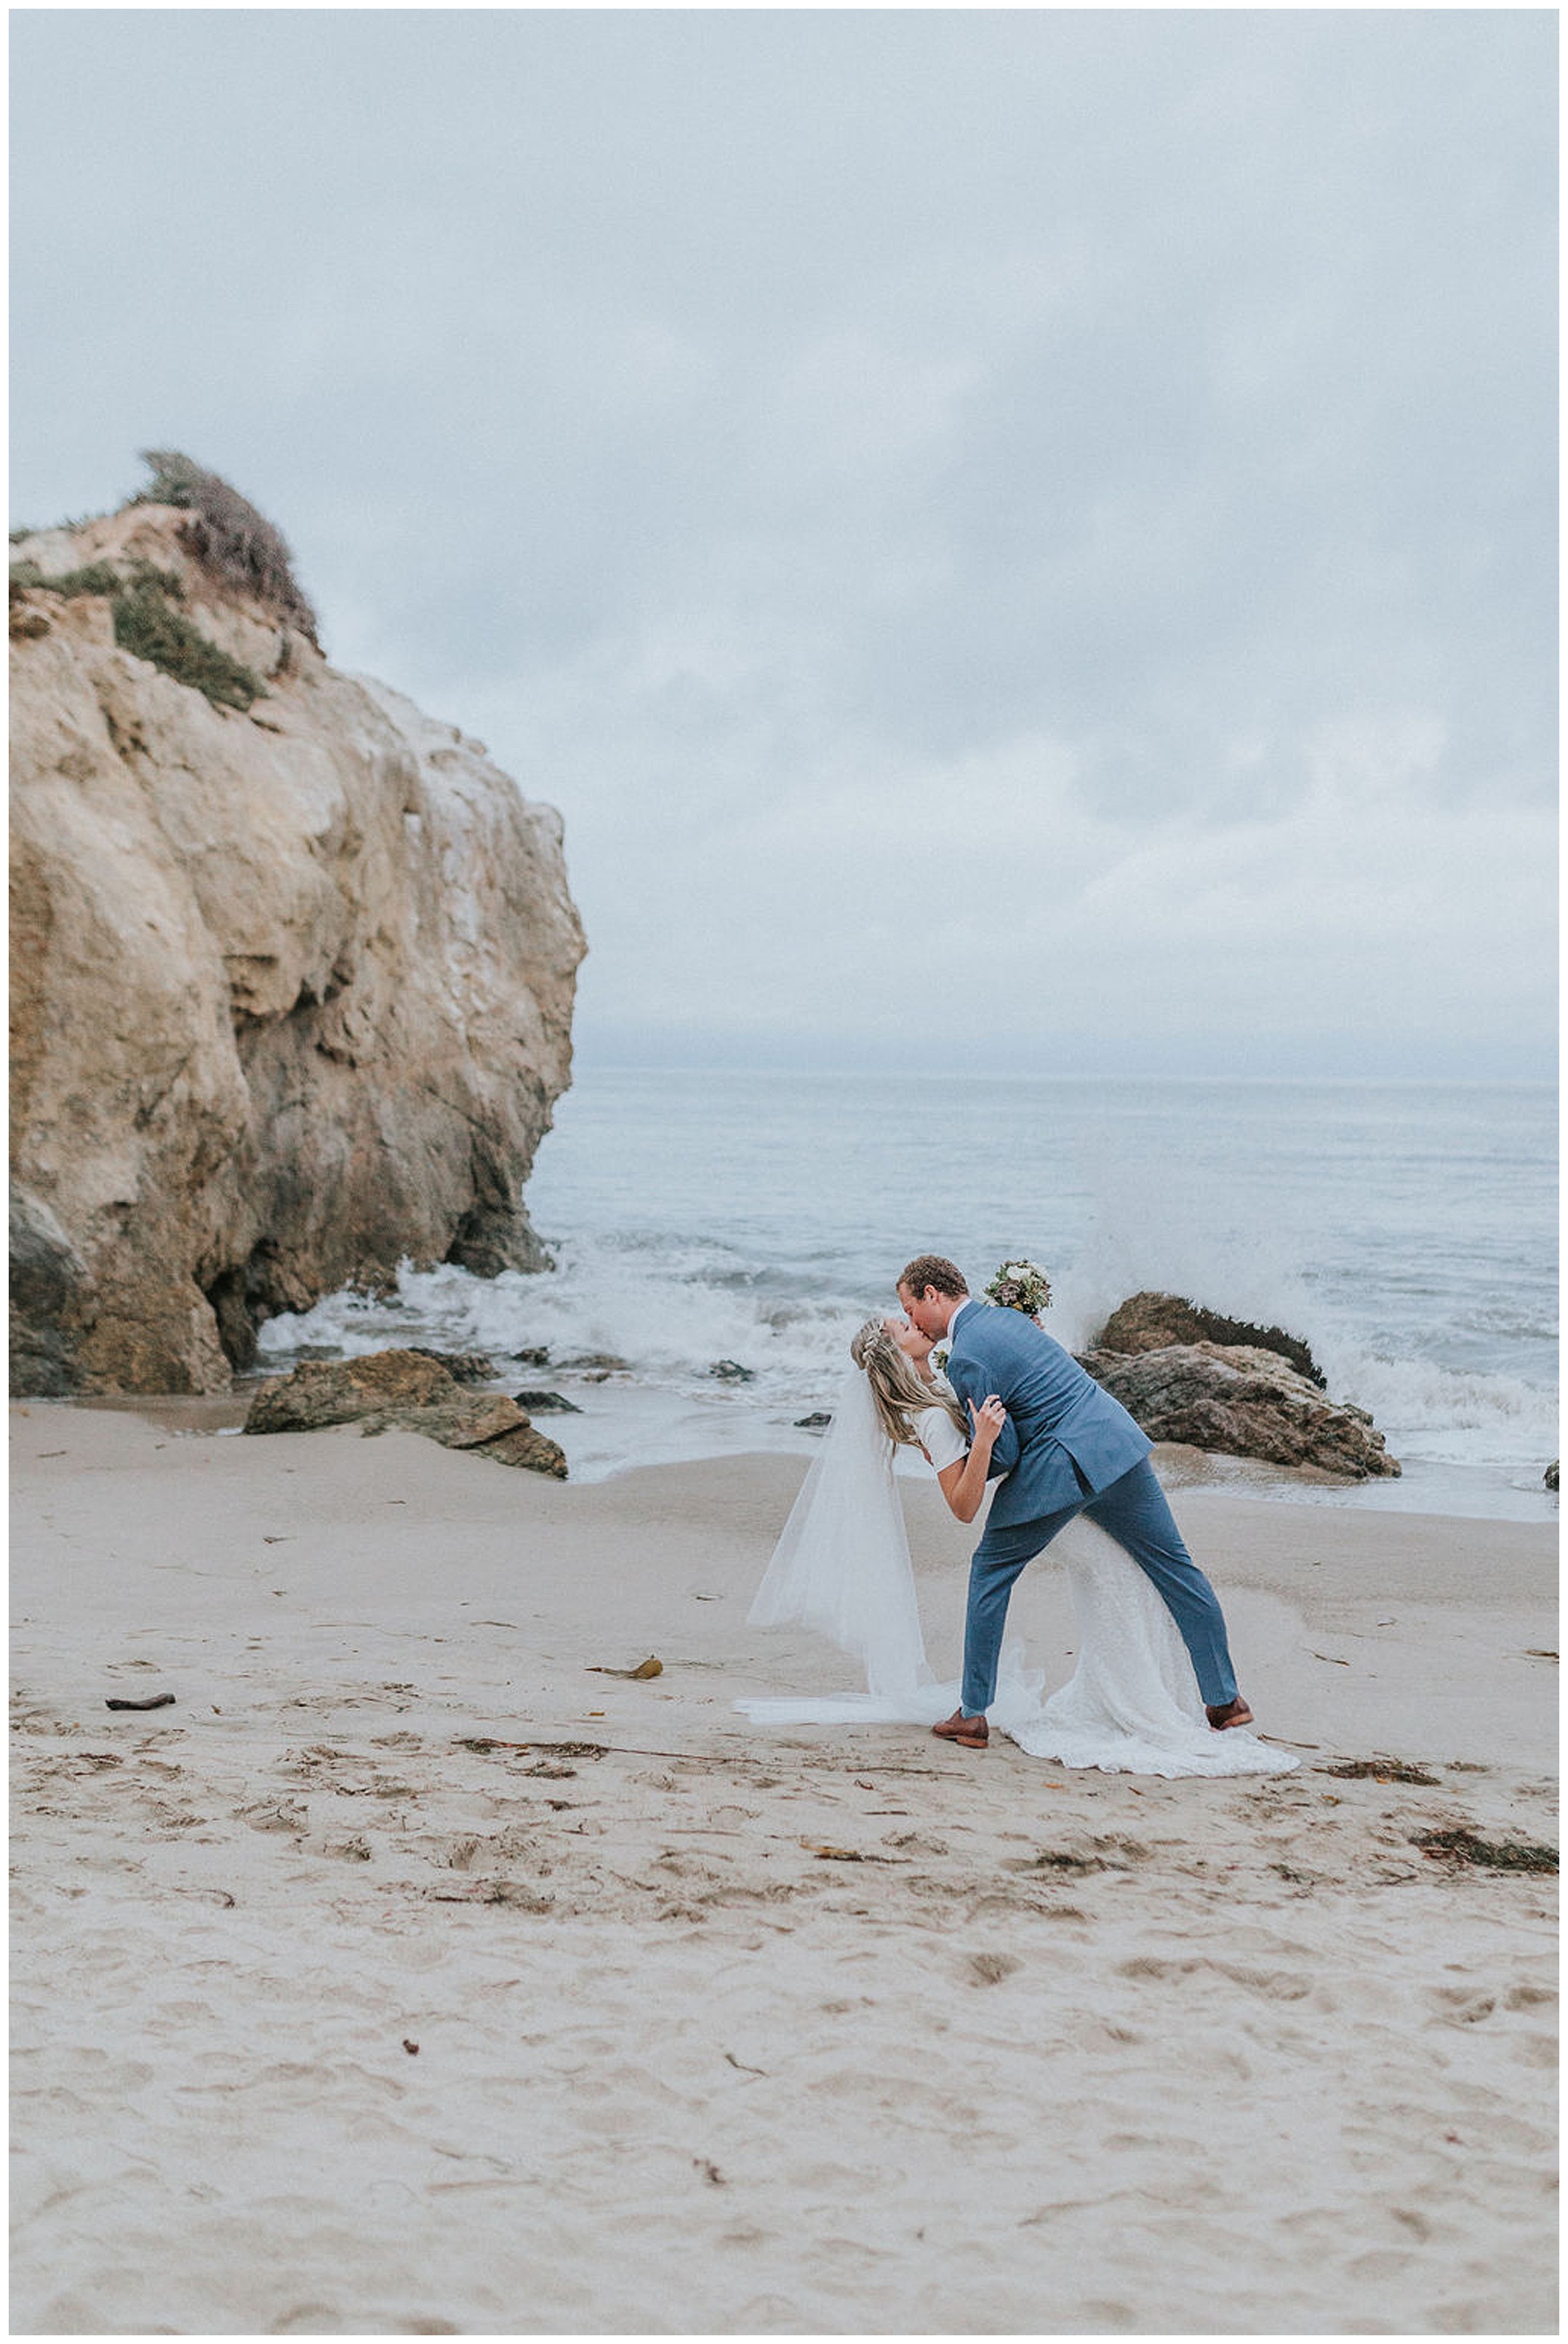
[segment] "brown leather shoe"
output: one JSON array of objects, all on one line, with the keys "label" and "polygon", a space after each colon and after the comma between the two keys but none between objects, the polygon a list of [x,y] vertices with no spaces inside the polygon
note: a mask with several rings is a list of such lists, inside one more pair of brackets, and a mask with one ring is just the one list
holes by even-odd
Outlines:
[{"label": "brown leather shoe", "polygon": [[933,1726],[931,1730],[936,1736],[967,1748],[984,1749],[989,1743],[989,1724],[984,1715],[968,1716],[960,1708],[948,1719]]},{"label": "brown leather shoe", "polygon": [[1239,1693],[1229,1704],[1206,1706],[1206,1715],[1211,1728],[1217,1731],[1247,1725],[1253,1722],[1253,1713],[1242,1697]]}]

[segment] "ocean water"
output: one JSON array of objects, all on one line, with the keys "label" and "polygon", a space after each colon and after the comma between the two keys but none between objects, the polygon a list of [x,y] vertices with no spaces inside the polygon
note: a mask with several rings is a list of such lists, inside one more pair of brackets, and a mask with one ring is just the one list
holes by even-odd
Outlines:
[{"label": "ocean water", "polygon": [[[1117,1301],[1144,1287],[1181,1292],[1229,1315],[1282,1326],[1308,1339],[1334,1394],[1368,1409],[1404,1468],[1403,1480],[1313,1491],[1253,1468],[1240,1487],[1327,1502],[1532,1519],[1555,1510],[1540,1477],[1557,1451],[1556,1091],[1532,1086],[955,1079],[931,1086],[904,1076],[591,1070],[559,1104],[528,1191],[528,1210],[558,1264],[549,1273],[483,1281],[453,1268],[403,1272],[391,1301],[342,1294],[262,1329],[263,1364],[413,1340],[506,1355],[545,1345],[550,1366],[508,1369],[513,1386],[558,1389],[582,1412],[544,1420],[579,1477],[737,1449],[809,1447],[797,1419],[831,1404],[849,1335],[869,1309],[892,1306],[896,1273],[919,1250],[949,1253],[979,1288],[1001,1259],[1022,1253],[1049,1269],[1056,1290],[1046,1325],[1070,1347],[1082,1347]],[[615,1370],[562,1365],[589,1353],[626,1362]],[[725,1360],[748,1370],[745,1381],[714,1377]]]}]

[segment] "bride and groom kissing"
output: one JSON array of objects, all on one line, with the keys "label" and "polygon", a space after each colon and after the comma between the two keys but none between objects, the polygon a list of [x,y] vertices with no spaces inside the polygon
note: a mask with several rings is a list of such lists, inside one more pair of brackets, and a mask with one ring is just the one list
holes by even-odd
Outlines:
[{"label": "bride and groom kissing", "polygon": [[[757,1720],[777,1723],[924,1722],[944,1741],[972,1751],[986,1748],[993,1722],[1030,1753],[1113,1771],[1219,1774],[1282,1771],[1294,1763],[1246,1732],[1253,1713],[1237,1690],[1223,1616],[1211,1583],[1189,1554],[1149,1459],[1152,1444],[1127,1412],[1035,1320],[1036,1296],[1050,1292],[1042,1277],[990,1285],[1000,1305],[971,1297],[962,1272],[947,1258],[923,1253],[907,1264],[896,1285],[902,1316],[872,1317],[858,1330],[827,1440],[793,1508],[749,1615],[755,1624],[803,1623],[825,1633],[866,1666],[867,1693],[820,1700],[749,1699],[739,1704]],[[953,1516],[972,1522],[994,1483],[989,1514],[970,1563],[962,1673],[957,1687],[937,1685],[926,1663],[910,1552],[891,1465],[902,1446],[925,1454]],[[1019,1647],[1003,1643],[1010,1592],[1022,1570],[1063,1533],[1081,1650],[1071,1682],[1041,1704],[1042,1680],[1023,1671]],[[942,1342],[950,1346],[940,1378],[931,1355]]]}]

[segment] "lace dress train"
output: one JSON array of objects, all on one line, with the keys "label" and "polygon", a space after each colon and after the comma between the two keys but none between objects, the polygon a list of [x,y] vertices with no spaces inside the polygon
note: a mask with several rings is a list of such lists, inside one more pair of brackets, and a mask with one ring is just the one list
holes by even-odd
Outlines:
[{"label": "lace dress train", "polygon": [[1299,1762],[1241,1728],[1217,1733],[1209,1726],[1191,1662],[1171,1615],[1141,1569],[1098,1527],[1081,1519],[1049,1551],[1061,1545],[1079,1633],[1077,1666],[1070,1682],[1030,1713],[1023,1707],[998,1721],[1025,1752],[1068,1766],[1166,1776],[1230,1776],[1292,1772]]}]

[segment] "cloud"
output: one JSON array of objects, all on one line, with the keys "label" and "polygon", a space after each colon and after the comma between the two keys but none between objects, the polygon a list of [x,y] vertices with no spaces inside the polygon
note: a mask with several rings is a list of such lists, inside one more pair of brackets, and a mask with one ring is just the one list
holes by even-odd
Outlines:
[{"label": "cloud", "polygon": [[[976,1000],[1002,1000],[998,1047],[1250,1052],[1353,1048],[1372,1026],[1390,1054],[1544,1046],[1550,1028],[1549,832],[1554,770],[1554,21],[1536,12],[34,12],[16,19],[15,479],[19,518],[39,520],[123,494],[136,444],[181,444],[236,479],[290,534],[335,652],[482,735],[528,790],[558,803],[591,941],[581,1031],[886,1050],[920,1015],[958,1049]],[[72,90],[73,169],[58,172],[51,90]]]}]

